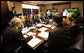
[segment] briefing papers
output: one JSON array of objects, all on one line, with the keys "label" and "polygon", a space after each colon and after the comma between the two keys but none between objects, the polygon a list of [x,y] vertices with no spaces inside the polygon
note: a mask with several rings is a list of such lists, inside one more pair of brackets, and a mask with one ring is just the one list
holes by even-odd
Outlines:
[{"label": "briefing papers", "polygon": [[22,36],[25,38],[26,38],[31,35],[34,35],[35,37],[36,33],[30,32],[29,32],[25,35]]},{"label": "briefing papers", "polygon": [[33,35],[37,35],[35,34],[37,33],[29,32],[26,34],[29,35],[29,36],[33,34]]},{"label": "briefing papers", "polygon": [[37,38],[34,38],[30,40],[27,44],[29,45],[33,48],[34,47],[42,41],[43,40],[41,40]]},{"label": "briefing papers", "polygon": [[25,29],[23,29],[22,32],[23,34],[23,32],[27,32],[31,29],[29,28]]},{"label": "briefing papers", "polygon": [[46,27],[51,27],[53,25],[48,24],[46,25],[44,26]]},{"label": "briefing papers", "polygon": [[29,29],[35,29],[37,27],[29,27]]},{"label": "briefing papers", "polygon": [[43,28],[38,29],[38,31],[45,31],[49,28],[41,27]]},{"label": "briefing papers", "polygon": [[27,32],[32,29],[35,29],[37,27],[30,27],[26,29],[21,30],[23,31],[21,32]]},{"label": "briefing papers", "polygon": [[45,24],[42,24],[40,23],[36,25],[38,27],[45,26]]},{"label": "briefing papers", "polygon": [[47,40],[49,36],[49,32],[46,32],[42,31],[42,32],[38,34],[38,36],[45,39],[46,40]]}]

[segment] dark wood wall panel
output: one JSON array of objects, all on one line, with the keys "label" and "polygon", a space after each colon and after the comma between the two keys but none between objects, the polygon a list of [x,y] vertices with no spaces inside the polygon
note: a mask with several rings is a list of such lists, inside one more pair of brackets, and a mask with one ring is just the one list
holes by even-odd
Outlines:
[{"label": "dark wood wall panel", "polygon": [[9,9],[8,11],[7,1],[1,1],[1,23],[0,21],[1,25],[1,34],[2,34],[4,30],[8,25],[7,25],[8,13]]}]

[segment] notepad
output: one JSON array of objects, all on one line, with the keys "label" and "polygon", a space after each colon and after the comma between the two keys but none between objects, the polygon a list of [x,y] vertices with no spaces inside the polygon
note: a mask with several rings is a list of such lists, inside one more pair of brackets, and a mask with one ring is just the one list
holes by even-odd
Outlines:
[{"label": "notepad", "polygon": [[43,28],[38,29],[38,31],[45,31],[49,28],[41,27]]},{"label": "notepad", "polygon": [[53,25],[48,24],[46,25],[44,26],[46,27],[51,27]]},{"label": "notepad", "polygon": [[45,39],[46,41],[48,39],[49,33],[50,32],[42,32],[38,34],[38,36]]},{"label": "notepad", "polygon": [[33,48],[34,47],[42,41],[43,40],[41,40],[37,38],[33,38],[35,39],[31,39],[27,44],[29,45]]}]

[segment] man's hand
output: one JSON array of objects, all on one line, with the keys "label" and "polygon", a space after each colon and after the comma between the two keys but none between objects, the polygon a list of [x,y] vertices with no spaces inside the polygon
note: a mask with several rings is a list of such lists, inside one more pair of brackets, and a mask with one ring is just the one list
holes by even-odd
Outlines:
[{"label": "man's hand", "polygon": [[26,35],[28,33],[26,32],[22,32],[23,35]]}]

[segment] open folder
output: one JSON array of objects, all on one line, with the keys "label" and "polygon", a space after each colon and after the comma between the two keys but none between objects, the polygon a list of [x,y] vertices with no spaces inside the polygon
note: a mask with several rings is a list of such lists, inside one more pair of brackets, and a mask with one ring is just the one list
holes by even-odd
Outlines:
[{"label": "open folder", "polygon": [[47,40],[49,36],[49,32],[42,32],[38,34],[38,36],[46,40]]},{"label": "open folder", "polygon": [[49,28],[41,27],[43,28],[38,29],[38,31],[45,31]]},{"label": "open folder", "polygon": [[27,44],[33,48],[34,47],[42,41],[43,40],[41,40],[37,38],[34,38],[30,40]]}]

